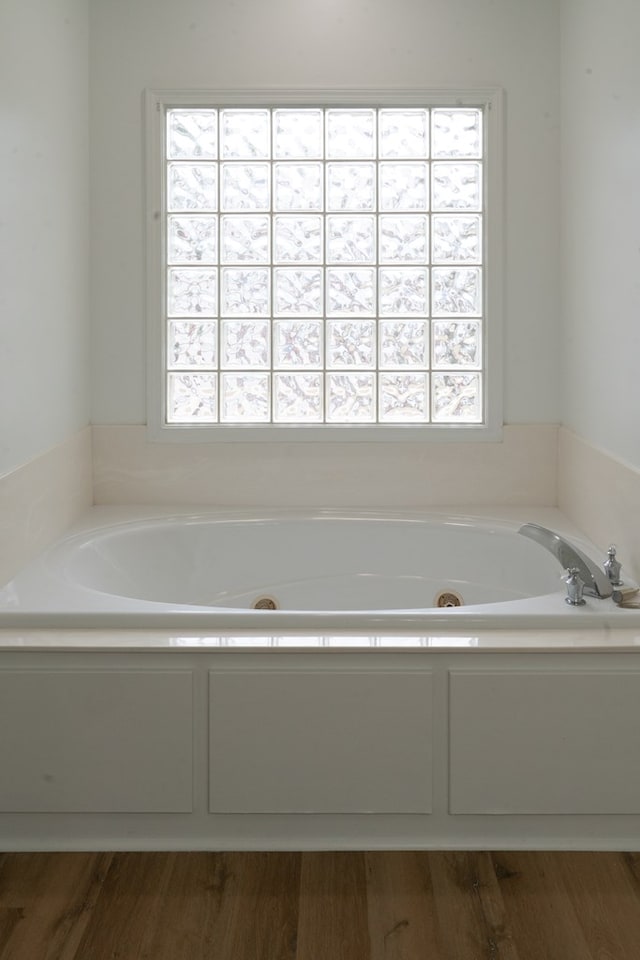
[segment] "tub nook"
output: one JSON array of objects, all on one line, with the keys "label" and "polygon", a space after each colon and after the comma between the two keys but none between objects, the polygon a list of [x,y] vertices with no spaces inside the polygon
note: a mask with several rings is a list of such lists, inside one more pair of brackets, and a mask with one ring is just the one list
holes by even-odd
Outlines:
[{"label": "tub nook", "polygon": [[[340,0],[234,0],[24,0],[0,4],[3,85],[0,250],[0,841],[2,849],[500,847],[638,849],[640,833],[640,623],[638,611],[587,595],[584,606],[565,605],[562,565],[516,529],[532,522],[560,532],[600,565],[614,542],[627,580],[640,580],[639,189],[640,7],[635,0]],[[355,538],[330,525],[301,568],[300,551],[314,538],[292,520],[306,511],[387,517],[353,566]],[[225,513],[232,517],[214,570],[205,537],[188,545],[175,518]],[[273,548],[270,526],[237,522],[242,511],[260,521],[279,513],[292,519],[281,547]],[[456,550],[429,523],[445,516]],[[445,593],[462,599],[457,610],[433,606]],[[265,596],[276,609],[252,609]]]}]

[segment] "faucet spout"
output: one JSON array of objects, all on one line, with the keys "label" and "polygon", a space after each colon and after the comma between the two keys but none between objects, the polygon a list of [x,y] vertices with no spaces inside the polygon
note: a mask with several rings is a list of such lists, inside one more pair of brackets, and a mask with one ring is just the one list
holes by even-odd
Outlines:
[{"label": "faucet spout", "polygon": [[556,533],[542,526],[532,523],[528,523],[520,527],[518,533],[538,543],[550,552],[559,562],[564,570],[571,568],[577,569],[580,577],[584,582],[584,593],[599,598],[607,598],[612,596],[612,585],[605,573],[588,557],[574,545]]}]

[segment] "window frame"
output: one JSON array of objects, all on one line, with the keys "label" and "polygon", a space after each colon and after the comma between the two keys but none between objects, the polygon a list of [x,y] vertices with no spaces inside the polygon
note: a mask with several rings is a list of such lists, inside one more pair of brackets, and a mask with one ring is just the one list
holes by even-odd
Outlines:
[{"label": "window frame", "polygon": [[[277,88],[233,90],[219,89],[191,91],[149,89],[144,92],[144,159],[145,195],[147,378],[147,432],[151,441],[205,442],[362,441],[394,441],[409,442],[501,440],[503,423],[503,289],[504,149],[504,91],[498,87],[470,89],[419,88],[407,89],[285,89]],[[179,424],[166,422],[166,338],[161,320],[165,305],[164,265],[166,252],[165,218],[166,206],[165,163],[166,111],[175,108],[221,108],[234,106],[295,107],[311,106],[334,107],[475,107],[484,110],[483,211],[483,419],[482,423],[300,424],[285,423],[245,424]]]}]

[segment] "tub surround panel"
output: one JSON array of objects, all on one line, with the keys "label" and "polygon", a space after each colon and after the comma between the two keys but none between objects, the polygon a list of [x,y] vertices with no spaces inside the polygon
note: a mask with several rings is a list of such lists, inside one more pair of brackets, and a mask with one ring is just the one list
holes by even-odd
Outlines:
[{"label": "tub surround panel", "polygon": [[210,672],[210,813],[280,813],[423,814],[431,812],[431,756],[432,722],[431,677],[425,670],[414,673],[364,670],[353,672],[322,668],[311,673],[301,670],[264,672],[226,671],[223,666]]},{"label": "tub surround panel", "polygon": [[189,671],[83,670],[1,670],[0,675],[0,727],[4,733],[0,742],[0,811],[27,813],[172,813],[192,811],[192,729],[193,725],[192,675]]},{"label": "tub surround panel", "polygon": [[640,671],[623,672],[499,672],[490,670],[452,673],[450,677],[450,814],[538,814],[542,815],[633,814],[640,810],[640,745],[638,741],[638,704],[640,700]]},{"label": "tub surround panel", "polygon": [[91,430],[87,427],[32,461],[0,478],[0,584],[6,583],[27,563],[67,530],[69,526],[92,505]]},{"label": "tub surround panel", "polygon": [[96,504],[157,504],[170,503],[242,506],[383,506],[394,507],[448,505],[513,505],[554,506],[556,502],[556,469],[557,425],[551,424],[505,426],[502,442],[421,443],[417,442],[330,442],[218,443],[202,444],[149,442],[145,426],[94,426],[94,495]]},{"label": "tub surround panel", "polygon": [[[11,796],[0,815],[1,850],[88,849],[283,850],[300,849],[638,849],[640,842],[640,783],[633,771],[640,714],[638,647],[617,653],[583,647],[545,652],[456,649],[453,641],[449,649],[221,650],[180,646],[162,651],[6,650],[0,656],[0,708],[4,731],[19,740],[19,750],[6,735],[0,757],[6,774],[0,792]],[[66,790],[57,805],[47,802],[49,793]],[[549,699],[549,716],[540,711],[540,697]]]},{"label": "tub surround panel", "polygon": [[614,543],[623,566],[622,576],[638,581],[640,577],[640,472],[616,459],[567,429],[562,427],[559,432],[558,461],[558,505],[565,515],[583,531],[585,536],[606,548],[609,544]]}]

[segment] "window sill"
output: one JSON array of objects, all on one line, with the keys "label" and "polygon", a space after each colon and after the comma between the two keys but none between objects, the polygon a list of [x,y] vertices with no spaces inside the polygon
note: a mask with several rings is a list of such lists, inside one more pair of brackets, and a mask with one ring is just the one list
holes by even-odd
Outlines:
[{"label": "window sill", "polygon": [[259,426],[235,424],[230,425],[148,424],[147,435],[150,442],[189,443],[295,442],[325,443],[334,442],[360,443],[364,442],[447,443],[501,441],[503,433],[502,425],[468,424],[417,425],[413,424],[329,425],[268,424]]}]

